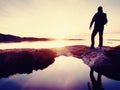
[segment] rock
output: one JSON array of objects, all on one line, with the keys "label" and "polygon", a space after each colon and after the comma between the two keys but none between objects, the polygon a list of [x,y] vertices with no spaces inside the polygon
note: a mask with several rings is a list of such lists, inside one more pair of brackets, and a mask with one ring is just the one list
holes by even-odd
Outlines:
[{"label": "rock", "polygon": [[97,48],[95,49],[91,49],[87,46],[81,45],[77,45],[73,46],[68,46],[59,48],[45,49],[16,49],[4,50],[0,50],[0,77],[6,77],[10,75],[12,75],[16,73],[30,73],[33,71],[31,70],[36,70],[41,69],[41,70],[47,67],[54,62],[54,58],[63,55],[68,56],[72,56],[76,58],[82,59],[85,64],[92,68],[97,72],[103,75],[104,75],[109,78],[117,80],[120,80],[120,72],[119,67],[120,69],[120,46],[112,47],[107,46],[102,49]]}]

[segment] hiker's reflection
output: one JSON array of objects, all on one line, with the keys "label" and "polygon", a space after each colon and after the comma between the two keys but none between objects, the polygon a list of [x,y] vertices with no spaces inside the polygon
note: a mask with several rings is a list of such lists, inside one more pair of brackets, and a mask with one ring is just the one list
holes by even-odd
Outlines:
[{"label": "hiker's reflection", "polygon": [[88,90],[104,90],[103,86],[102,88],[101,78],[101,74],[98,73],[97,80],[94,76],[94,71],[91,67],[90,73],[90,77],[92,85],[92,87],[90,87],[90,83],[88,81]]}]

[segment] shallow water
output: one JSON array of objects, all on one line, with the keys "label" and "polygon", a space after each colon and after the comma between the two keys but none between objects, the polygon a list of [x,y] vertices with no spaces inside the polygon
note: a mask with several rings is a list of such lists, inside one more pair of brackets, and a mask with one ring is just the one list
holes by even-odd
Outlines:
[{"label": "shallow water", "polygon": [[[91,80],[89,75],[90,73],[90,69],[87,65],[83,63],[81,59],[73,58],[75,57],[69,57],[61,56],[56,58],[55,57],[55,62],[43,70],[34,71],[30,74],[18,74],[11,76],[7,78],[1,78],[0,81],[0,90],[88,90],[88,82],[90,82],[90,86],[92,86]],[[68,40],[62,41],[64,40],[52,41],[35,42],[31,42],[13,43],[1,43],[0,45],[0,49],[4,49],[19,48],[51,48],[64,46],[73,45],[90,45],[90,41],[87,39],[83,40]],[[106,76],[102,76],[102,85],[105,90],[120,90],[120,81],[113,80],[105,77]],[[107,40],[107,36],[104,41],[104,45],[109,46],[116,46],[120,44],[120,41],[111,41]],[[94,73],[95,77],[96,79],[97,77],[97,73]],[[118,37],[117,39],[119,39]],[[96,44],[97,46],[97,43]]]},{"label": "shallow water", "polygon": [[[61,56],[56,58],[54,63],[47,68],[43,70],[34,71],[30,74],[18,74],[11,76],[7,78],[4,78],[0,79],[0,90],[88,90],[88,81],[92,85],[89,74],[90,72],[90,68],[86,65],[83,63],[81,59],[73,58],[75,57],[69,57]],[[119,90],[120,88],[120,81],[117,81],[109,79],[103,76],[102,77],[102,84],[105,89],[106,90]],[[95,77],[97,76],[96,72],[95,74],[94,72]]]},{"label": "shallow water", "polygon": [[0,90],[6,90],[7,86],[13,90],[13,89],[16,90],[18,87],[19,89],[17,90],[77,90],[77,88],[82,88],[87,89],[86,86],[89,79],[89,67],[87,65],[83,64],[82,60],[76,58],[70,57],[61,56],[56,58],[54,63],[47,68],[43,70],[34,71],[30,74],[18,74],[11,76],[8,78],[4,78],[0,80]]}]

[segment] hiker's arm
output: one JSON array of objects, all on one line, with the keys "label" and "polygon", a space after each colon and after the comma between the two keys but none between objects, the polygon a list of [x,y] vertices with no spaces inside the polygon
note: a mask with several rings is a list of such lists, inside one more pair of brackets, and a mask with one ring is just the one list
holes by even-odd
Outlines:
[{"label": "hiker's arm", "polygon": [[95,16],[97,15],[94,15],[91,21],[89,28],[91,31],[91,28],[95,20]]}]

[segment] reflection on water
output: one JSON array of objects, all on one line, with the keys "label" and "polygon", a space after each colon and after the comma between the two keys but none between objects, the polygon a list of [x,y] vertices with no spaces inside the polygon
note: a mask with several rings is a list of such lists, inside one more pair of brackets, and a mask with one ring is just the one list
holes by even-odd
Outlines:
[{"label": "reflection on water", "polygon": [[6,78],[0,80],[0,90],[4,87],[4,90],[5,90],[5,86],[9,85],[9,87],[15,88],[14,90],[19,87],[20,89],[17,90],[79,90],[85,90],[87,89],[86,84],[89,78],[89,67],[84,64],[83,64],[82,60],[75,58],[71,57],[59,56],[61,57],[57,57],[54,63],[47,68],[43,70],[33,71],[33,73],[28,75],[26,74],[20,74],[9,77],[8,79]]},{"label": "reflection on water", "polygon": [[[111,79],[109,79],[104,76],[102,76],[100,73],[96,73],[94,72],[94,70],[92,69],[90,70],[90,81],[91,81],[91,83],[90,82],[88,82],[88,90],[120,90],[120,81],[116,81]],[[94,73],[95,73],[95,74]]]},{"label": "reflection on water", "polygon": [[104,88],[102,86],[101,74],[99,72],[97,78],[97,80],[94,75],[94,71],[91,67],[90,73],[90,77],[92,85],[91,87],[89,82],[88,85],[88,89],[91,90],[104,90]]},{"label": "reflection on water", "polygon": [[[17,74],[12,76],[8,78],[4,78],[0,79],[0,90],[88,90],[88,82],[89,82],[92,80],[90,79],[91,76],[93,80],[93,74],[92,70],[91,73],[89,67],[82,62],[82,60],[73,57],[69,57],[61,56],[56,58],[54,63],[47,68],[43,70],[34,71],[30,74]],[[101,83],[105,90],[119,90],[120,88],[120,83],[119,81],[115,81],[107,78],[103,76],[101,79],[102,79],[102,81]],[[94,73],[95,76],[94,77],[98,76],[96,75],[98,74]],[[94,89],[92,90],[96,90],[98,89]],[[90,76],[89,78],[89,74]],[[92,84],[91,82],[90,84]]]}]

